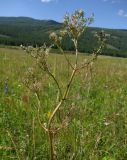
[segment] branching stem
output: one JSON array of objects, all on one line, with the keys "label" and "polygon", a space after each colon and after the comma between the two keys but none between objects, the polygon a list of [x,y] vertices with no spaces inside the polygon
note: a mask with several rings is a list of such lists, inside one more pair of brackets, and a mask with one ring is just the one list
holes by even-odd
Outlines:
[{"label": "branching stem", "polygon": [[64,51],[61,47],[58,47],[63,55],[64,55],[65,59],[71,68],[74,69],[74,67],[69,60],[66,55]]},{"label": "branching stem", "polygon": [[52,77],[56,84],[60,94],[60,97],[62,97],[62,92],[59,84],[57,80],[54,75],[53,75],[49,69],[47,71],[50,76]]}]

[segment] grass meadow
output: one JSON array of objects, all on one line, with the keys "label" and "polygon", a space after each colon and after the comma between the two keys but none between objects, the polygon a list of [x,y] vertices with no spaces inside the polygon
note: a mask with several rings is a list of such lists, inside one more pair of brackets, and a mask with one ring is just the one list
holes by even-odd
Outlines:
[{"label": "grass meadow", "polygon": [[[99,56],[97,61],[94,64],[91,72],[86,73],[85,69],[79,72],[75,78],[67,102],[61,110],[58,117],[59,117],[58,122],[60,122],[61,116],[66,116],[63,114],[68,113],[71,107],[72,112],[69,112],[69,126],[59,132],[55,137],[56,149],[58,160],[73,160],[71,159],[80,160],[127,160],[127,59],[119,58],[115,58],[103,56]],[[8,160],[12,159],[25,160],[48,160],[49,158],[47,136],[40,126],[37,118],[36,99],[33,93],[30,92],[22,83],[25,73],[29,67],[34,66],[35,71],[38,67],[31,57],[19,49],[0,48],[0,160]],[[56,94],[57,90],[53,81],[43,72],[39,71],[39,77],[42,82],[42,88],[40,92],[41,102],[40,119],[46,124],[52,110],[53,104],[57,103],[56,100]],[[57,78],[63,90],[67,81],[71,69],[67,65],[62,55],[56,54],[50,54],[50,58],[49,58],[51,70]],[[83,54],[81,54],[78,60],[79,62],[87,57]],[[68,55],[72,62],[74,61],[74,55]],[[8,91],[6,94],[6,82],[8,85]]]}]

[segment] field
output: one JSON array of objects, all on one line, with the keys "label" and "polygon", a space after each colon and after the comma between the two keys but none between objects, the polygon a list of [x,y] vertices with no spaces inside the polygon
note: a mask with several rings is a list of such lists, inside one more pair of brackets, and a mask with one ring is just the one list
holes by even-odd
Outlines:
[{"label": "field", "polygon": [[[71,109],[73,110],[69,114],[69,125],[58,133],[55,137],[56,152],[58,160],[73,160],[71,159],[80,160],[127,160],[127,59],[123,58],[115,58],[103,56],[99,56],[98,59],[93,66],[92,71],[87,74],[85,69],[78,73],[77,74],[70,92],[68,100],[61,110],[57,120],[60,124],[61,117]],[[29,67],[34,66],[34,69],[38,71],[37,66],[33,59],[23,51],[19,49],[0,48],[0,160],[8,160],[12,159],[25,160],[48,160],[49,158],[48,143],[47,136],[40,126],[37,118],[36,99],[35,95],[30,92],[28,88],[24,86],[22,82],[25,76],[25,73]],[[40,119],[46,124],[54,105],[56,103],[57,91],[56,86],[52,80],[52,79],[39,70],[39,77],[42,82],[42,88],[40,92],[41,102]],[[67,67],[67,65],[62,55],[56,54],[51,54],[49,60],[51,69],[60,82],[63,90],[69,76],[71,69]],[[82,59],[89,58],[82,54],[79,57],[79,63]],[[72,62],[74,61],[74,55],[68,55]]]}]

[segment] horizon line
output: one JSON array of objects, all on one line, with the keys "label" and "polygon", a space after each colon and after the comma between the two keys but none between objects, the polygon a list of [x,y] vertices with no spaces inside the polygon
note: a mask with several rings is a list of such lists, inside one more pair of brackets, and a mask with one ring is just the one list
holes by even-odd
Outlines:
[{"label": "horizon line", "polygon": [[[41,19],[27,16],[0,16],[0,18],[27,18],[40,21],[53,21],[57,23],[61,24],[64,23],[53,19]],[[123,30],[127,30],[127,28],[116,28],[112,27],[114,28],[107,27],[109,28],[102,26],[96,26],[92,25],[94,26],[87,26],[89,27],[93,28],[91,27],[96,28],[109,29],[118,30],[116,29]]]}]

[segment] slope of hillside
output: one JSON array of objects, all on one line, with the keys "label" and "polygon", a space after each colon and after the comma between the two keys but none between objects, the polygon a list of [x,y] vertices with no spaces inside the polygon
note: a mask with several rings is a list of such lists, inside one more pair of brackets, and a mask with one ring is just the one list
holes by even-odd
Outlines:
[{"label": "slope of hillside", "polygon": [[[15,45],[17,46],[21,44],[29,45],[33,45],[37,44],[40,45],[44,43],[45,42],[49,44],[50,43],[51,43],[48,37],[49,37],[49,33],[53,31],[56,31],[62,28],[62,24],[52,20],[37,20],[32,18],[26,17],[0,17],[0,44],[9,45]],[[104,54],[115,56],[127,57],[127,30],[111,29],[104,29],[107,34],[110,34],[110,37],[107,42],[107,49],[105,49]],[[86,32],[83,34],[80,40],[79,45],[79,50],[82,52],[86,52],[90,53],[96,44],[96,41],[94,37],[94,32],[100,30],[100,28],[87,28]],[[68,40],[68,37],[67,39],[63,41],[63,47],[67,50],[73,50],[73,46],[71,41]]]}]

